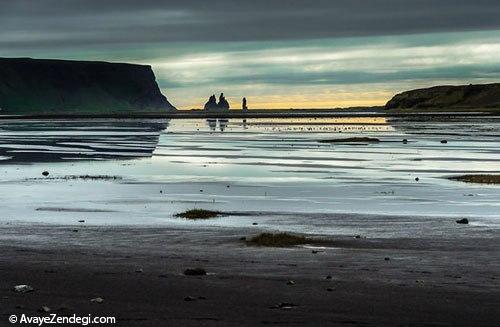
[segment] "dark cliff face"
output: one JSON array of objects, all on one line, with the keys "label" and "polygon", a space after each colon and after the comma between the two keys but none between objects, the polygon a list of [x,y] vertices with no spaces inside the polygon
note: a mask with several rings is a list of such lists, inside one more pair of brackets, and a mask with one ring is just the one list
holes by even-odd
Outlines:
[{"label": "dark cliff face", "polygon": [[150,66],[100,62],[52,60],[43,60],[23,58],[0,58],[0,102],[1,114],[61,114],[159,112],[175,109],[161,93],[152,70]]},{"label": "dark cliff face", "polygon": [[472,85],[454,86],[439,86],[423,89],[413,90],[401,93],[393,97],[386,105],[386,109],[398,109],[453,108],[500,108],[500,83],[495,84]]}]

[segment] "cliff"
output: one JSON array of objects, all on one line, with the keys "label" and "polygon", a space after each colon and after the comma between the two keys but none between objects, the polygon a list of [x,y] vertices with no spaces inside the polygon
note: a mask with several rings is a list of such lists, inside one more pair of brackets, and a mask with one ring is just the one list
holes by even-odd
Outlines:
[{"label": "cliff", "polygon": [[70,114],[160,112],[175,109],[161,93],[152,70],[150,66],[117,63],[36,59],[24,58],[0,58],[0,114]]},{"label": "cliff", "polygon": [[396,95],[386,104],[385,109],[405,109],[460,108],[500,108],[500,83],[494,84],[471,85],[455,86],[438,86],[429,88],[407,91]]}]

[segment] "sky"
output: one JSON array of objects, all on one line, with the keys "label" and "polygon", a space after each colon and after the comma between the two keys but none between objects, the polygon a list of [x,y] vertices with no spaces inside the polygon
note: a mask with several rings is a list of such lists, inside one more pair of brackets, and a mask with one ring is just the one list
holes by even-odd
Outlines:
[{"label": "sky", "polygon": [[224,92],[233,108],[241,108],[241,98],[246,96],[250,108],[325,108],[382,105],[395,94],[405,90],[436,85],[500,82],[500,0],[332,0],[167,0],[0,0],[0,57],[21,57],[93,60],[147,64],[153,67],[160,87],[171,103],[180,109],[201,108],[211,94]]}]

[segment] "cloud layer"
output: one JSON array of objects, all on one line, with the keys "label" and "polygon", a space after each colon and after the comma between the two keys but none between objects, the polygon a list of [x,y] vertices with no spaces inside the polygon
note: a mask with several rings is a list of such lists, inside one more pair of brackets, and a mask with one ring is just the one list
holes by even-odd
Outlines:
[{"label": "cloud layer", "polygon": [[0,56],[24,56],[135,62],[154,65],[161,88],[178,107],[187,108],[202,105],[206,97],[214,92],[225,91],[233,102],[239,102],[242,96],[253,97],[253,105],[271,107],[330,107],[340,105],[381,104],[395,92],[410,88],[445,83],[491,82],[500,80],[500,59],[497,59],[500,48],[500,2],[487,0],[466,1],[462,0],[256,0],[249,1],[221,0],[212,1],[203,0],[26,0],[0,1]]},{"label": "cloud layer", "polygon": [[201,0],[169,0],[165,1],[151,0],[18,0],[0,2],[0,46],[32,48],[54,46],[90,46],[106,44],[187,41],[267,41],[398,34],[494,29],[500,29],[500,2],[487,0],[414,0],[410,1],[396,0],[258,0],[246,1],[224,0],[211,1]]}]

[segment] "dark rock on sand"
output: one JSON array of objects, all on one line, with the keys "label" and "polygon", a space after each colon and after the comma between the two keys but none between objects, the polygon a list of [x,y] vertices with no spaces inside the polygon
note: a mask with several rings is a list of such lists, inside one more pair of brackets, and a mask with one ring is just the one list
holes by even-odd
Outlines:
[{"label": "dark rock on sand", "polygon": [[440,143],[445,144],[449,143],[448,142],[447,140],[441,140]]},{"label": "dark rock on sand", "polygon": [[43,176],[48,176],[49,174],[49,172],[47,171],[45,171],[43,172],[42,173]]},{"label": "dark rock on sand", "polygon": [[464,219],[456,220],[457,225],[458,224],[468,224],[469,222],[467,218],[462,218]]},{"label": "dark rock on sand", "polygon": [[189,276],[202,276],[207,275],[207,273],[205,269],[201,268],[192,268],[188,269],[187,268],[184,272],[184,275]]}]

